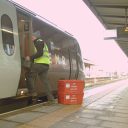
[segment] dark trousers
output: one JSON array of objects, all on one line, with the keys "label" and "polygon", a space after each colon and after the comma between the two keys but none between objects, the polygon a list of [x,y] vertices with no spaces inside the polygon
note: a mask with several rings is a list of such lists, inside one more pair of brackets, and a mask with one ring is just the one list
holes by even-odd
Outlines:
[{"label": "dark trousers", "polygon": [[42,64],[36,63],[34,64],[32,64],[32,66],[29,73],[28,72],[27,79],[27,86],[30,93],[36,92],[35,88],[35,84],[37,76],[38,75],[41,81],[43,86],[44,86],[48,99],[49,100],[53,100],[54,98],[51,92],[50,83],[49,85],[48,76],[49,65]]}]

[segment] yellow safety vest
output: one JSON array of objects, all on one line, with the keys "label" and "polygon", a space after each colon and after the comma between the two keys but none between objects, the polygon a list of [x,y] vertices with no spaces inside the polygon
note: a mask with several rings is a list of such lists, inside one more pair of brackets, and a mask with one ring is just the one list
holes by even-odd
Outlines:
[{"label": "yellow safety vest", "polygon": [[[34,63],[39,63],[48,64],[49,66],[50,62],[50,57],[48,48],[46,44],[44,42],[43,54],[44,55],[36,59],[34,59]],[[36,50],[36,49],[35,48],[35,50]]]}]

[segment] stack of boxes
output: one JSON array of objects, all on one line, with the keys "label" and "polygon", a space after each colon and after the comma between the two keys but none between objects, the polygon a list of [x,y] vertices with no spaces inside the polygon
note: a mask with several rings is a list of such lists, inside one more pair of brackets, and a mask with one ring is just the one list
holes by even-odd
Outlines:
[{"label": "stack of boxes", "polygon": [[82,104],[84,92],[84,81],[80,80],[59,80],[58,83],[58,103],[65,104]]}]

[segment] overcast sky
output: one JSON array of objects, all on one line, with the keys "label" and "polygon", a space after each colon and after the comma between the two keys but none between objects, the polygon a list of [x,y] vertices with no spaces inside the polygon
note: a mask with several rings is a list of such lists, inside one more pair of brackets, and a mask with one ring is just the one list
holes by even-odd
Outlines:
[{"label": "overcast sky", "polygon": [[104,41],[105,29],[84,3],[83,2],[82,0],[32,0],[12,0],[22,5],[45,18],[51,21],[60,27],[72,34],[76,37],[79,42],[82,51],[83,57],[92,61],[99,65],[104,65],[106,68],[111,69],[122,69],[126,70],[126,68],[128,69],[128,63],[127,59],[125,55],[120,49],[118,45],[113,40],[109,41]]}]

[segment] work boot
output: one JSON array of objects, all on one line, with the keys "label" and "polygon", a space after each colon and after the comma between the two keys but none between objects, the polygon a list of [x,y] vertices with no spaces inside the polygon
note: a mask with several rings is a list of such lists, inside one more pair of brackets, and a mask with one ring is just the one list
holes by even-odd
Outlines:
[{"label": "work boot", "polygon": [[29,102],[28,100],[28,104],[36,104],[38,99],[38,96],[36,92],[29,92],[28,96],[30,97]]}]

